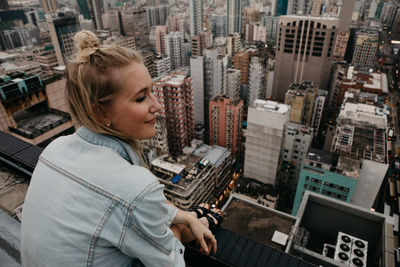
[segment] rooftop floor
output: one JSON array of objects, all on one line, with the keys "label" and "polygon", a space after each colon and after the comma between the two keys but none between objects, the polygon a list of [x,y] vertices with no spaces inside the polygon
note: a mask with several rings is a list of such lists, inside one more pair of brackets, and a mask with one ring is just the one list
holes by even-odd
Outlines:
[{"label": "rooftop floor", "polygon": [[290,234],[291,229],[295,222],[295,219],[291,219],[282,215],[277,212],[276,213],[267,208],[259,206],[258,204],[251,204],[236,198],[233,198],[224,211],[224,220],[222,227],[229,230],[266,245],[279,250],[284,250],[284,246],[274,242],[272,242],[272,238],[276,230],[288,235]]}]

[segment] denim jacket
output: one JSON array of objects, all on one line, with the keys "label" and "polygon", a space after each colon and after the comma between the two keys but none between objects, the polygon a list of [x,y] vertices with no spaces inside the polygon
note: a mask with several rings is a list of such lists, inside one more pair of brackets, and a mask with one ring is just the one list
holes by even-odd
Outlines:
[{"label": "denim jacket", "polygon": [[73,135],[57,138],[44,150],[34,171],[23,209],[21,231],[21,257],[23,266],[136,266],[142,263],[146,266],[184,266],[184,247],[169,228],[178,210],[166,204],[163,192],[164,188],[149,170],[140,166],[138,156],[127,143],[112,137],[93,132],[82,126]]}]

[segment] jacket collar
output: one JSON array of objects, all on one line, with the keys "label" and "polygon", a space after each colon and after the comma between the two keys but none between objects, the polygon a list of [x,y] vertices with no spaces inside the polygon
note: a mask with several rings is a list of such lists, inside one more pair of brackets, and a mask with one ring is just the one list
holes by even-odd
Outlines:
[{"label": "jacket collar", "polygon": [[113,150],[126,160],[133,165],[141,165],[138,156],[134,150],[129,144],[122,140],[115,137],[109,135],[101,134],[94,132],[82,125],[75,133],[85,140],[93,144],[107,147]]}]

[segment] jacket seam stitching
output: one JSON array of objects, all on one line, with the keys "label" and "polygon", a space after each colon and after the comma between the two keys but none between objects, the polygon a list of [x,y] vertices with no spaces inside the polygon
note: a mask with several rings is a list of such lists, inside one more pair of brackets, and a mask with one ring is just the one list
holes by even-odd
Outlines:
[{"label": "jacket seam stitching", "polygon": [[101,233],[104,228],[104,226],[110,217],[117,204],[115,201],[112,201],[108,207],[105,213],[99,223],[93,235],[90,243],[90,247],[88,253],[87,262],[86,266],[93,266],[94,262],[95,250],[97,244]]},{"label": "jacket seam stitching", "polygon": [[122,232],[119,240],[118,247],[121,248],[125,238],[126,228],[127,228],[135,206],[147,195],[149,194],[150,190],[151,189],[155,186],[159,184],[159,182],[158,181],[154,181],[145,188],[140,193],[132,202],[128,207],[125,219],[123,226]]},{"label": "jacket seam stitching", "polygon": [[53,169],[64,174],[67,177],[73,181],[79,184],[96,193],[104,196],[112,200],[113,201],[117,201],[124,205],[124,206],[128,208],[130,207],[130,203],[124,200],[119,197],[112,194],[92,184],[73,174],[58,166],[50,161],[46,159],[41,155],[38,159],[48,166]]}]

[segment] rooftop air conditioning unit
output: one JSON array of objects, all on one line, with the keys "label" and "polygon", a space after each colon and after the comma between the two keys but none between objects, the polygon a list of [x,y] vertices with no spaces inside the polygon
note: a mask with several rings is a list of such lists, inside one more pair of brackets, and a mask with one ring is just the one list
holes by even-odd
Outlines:
[{"label": "rooftop air conditioning unit", "polygon": [[353,267],[361,267],[366,266],[367,256],[368,242],[347,234],[345,233],[339,232],[335,251],[334,260],[338,261],[345,265]]},{"label": "rooftop air conditioning unit", "polygon": [[353,241],[352,251],[351,258],[350,266],[355,267],[361,267],[366,266],[367,260],[368,241],[367,243],[366,241],[359,239],[355,238]]},{"label": "rooftop air conditioning unit", "polygon": [[334,260],[340,262],[345,265],[350,265],[350,260],[352,243],[353,237],[344,233],[340,232],[339,231],[336,247],[334,256]]}]

